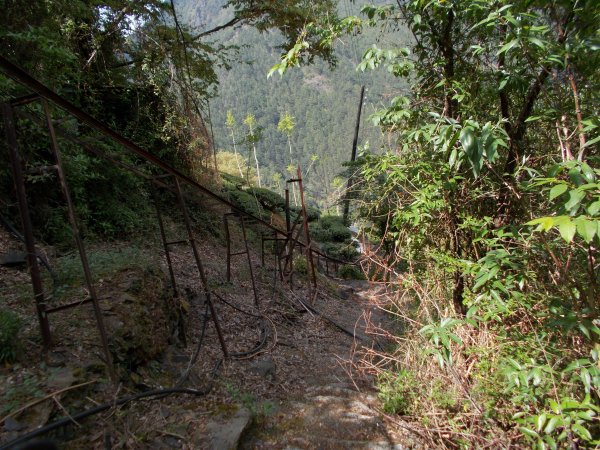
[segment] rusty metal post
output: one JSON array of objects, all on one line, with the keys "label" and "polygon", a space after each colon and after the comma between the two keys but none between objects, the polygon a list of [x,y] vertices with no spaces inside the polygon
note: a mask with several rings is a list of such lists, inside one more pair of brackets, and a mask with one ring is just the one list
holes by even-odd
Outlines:
[{"label": "rusty metal post", "polygon": [[90,268],[88,259],[78,226],[74,207],[65,177],[58,143],[54,129],[51,115],[47,100],[41,97],[41,102],[44,112],[47,126],[50,137],[52,150],[54,154],[60,186],[67,205],[69,220],[84,272],[84,276],[92,302],[95,316],[110,378],[115,383],[118,381],[114,369],[112,357],[108,345],[108,339],[103,317]]},{"label": "rusty metal post", "polygon": [[205,291],[205,295],[217,333],[218,337],[224,356],[227,358],[229,356],[220,325],[211,297],[211,295],[207,280],[196,244],[190,220],[184,198],[181,189],[179,181],[177,177],[173,177],[175,184],[177,199],[181,209],[183,216],[189,240],[202,283]]},{"label": "rusty metal post", "polygon": [[304,228],[306,243],[306,256],[308,265],[311,272],[311,278],[313,287],[316,291],[317,285],[317,281],[313,258],[309,228],[305,201],[303,189],[303,185],[300,167],[298,164],[297,169],[298,183],[300,194],[302,211],[303,215],[304,224]]},{"label": "rusty metal post", "polygon": [[1,107],[8,150],[11,162],[14,181],[23,228],[23,233],[25,240],[28,264],[33,287],[34,297],[44,348],[47,351],[52,344],[52,341],[46,309],[43,286],[35,249],[35,242],[33,234],[33,229],[27,201],[25,185],[18,149],[13,110],[10,104],[6,103],[2,103]]},{"label": "rusty metal post", "polygon": [[231,282],[231,238],[229,230],[229,224],[228,219],[226,214],[223,217],[225,233],[226,241],[227,258],[226,261],[226,276],[227,282]]},{"label": "rusty metal post", "polygon": [[[356,160],[356,156],[358,137],[359,132],[363,101],[364,100],[365,86],[361,86],[360,99],[357,115],[353,143],[352,147],[351,162],[353,162]],[[352,188],[353,182],[352,176],[350,176],[347,183],[347,190],[344,201],[343,216],[343,220],[346,225],[348,221],[349,212],[350,190]]]},{"label": "rusty metal post", "polygon": [[285,208],[286,228],[286,233],[290,234],[291,221],[290,208],[289,204],[290,200],[289,195],[289,189],[285,189]]},{"label": "rusty metal post", "polygon": [[169,272],[170,277],[174,296],[177,297],[178,295],[178,290],[175,276],[170,255],[168,243],[164,227],[164,223],[160,209],[159,200],[155,185],[151,182],[151,191],[156,211],[159,228]]},{"label": "rusty metal post", "polygon": [[250,275],[253,292],[256,306],[259,307],[259,300],[255,282],[254,274],[252,264],[251,257],[247,240],[246,231],[244,221],[244,217],[240,216],[239,218],[241,225],[243,238],[245,247],[245,251],[247,256],[248,264]]},{"label": "rusty metal post", "polygon": [[282,276],[284,277],[289,265],[289,279],[290,289],[294,290],[293,289],[293,248],[292,237],[293,231],[291,225],[290,197],[289,189],[285,189],[285,204],[286,226],[286,235],[287,241],[285,246],[286,258],[285,263],[283,266]]},{"label": "rusty metal post", "polygon": [[[256,306],[259,307],[259,300],[255,282],[254,274],[247,238],[245,226],[244,217],[239,215],[236,213],[228,213],[223,216],[226,233],[227,243],[227,270],[228,282],[230,279],[231,271],[230,269],[231,257],[246,254],[254,296]],[[229,227],[229,218],[230,216],[239,218],[245,250],[243,251],[232,253],[230,244],[231,238]]]}]

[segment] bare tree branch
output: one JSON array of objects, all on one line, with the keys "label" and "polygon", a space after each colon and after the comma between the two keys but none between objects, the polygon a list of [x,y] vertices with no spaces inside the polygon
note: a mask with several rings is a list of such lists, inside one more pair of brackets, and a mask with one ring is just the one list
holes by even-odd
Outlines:
[{"label": "bare tree branch", "polygon": [[198,40],[203,37],[209,35],[226,28],[233,26],[238,23],[241,19],[237,17],[234,17],[234,18],[224,24],[220,25],[216,27],[201,33],[192,38],[191,40],[194,41]]}]

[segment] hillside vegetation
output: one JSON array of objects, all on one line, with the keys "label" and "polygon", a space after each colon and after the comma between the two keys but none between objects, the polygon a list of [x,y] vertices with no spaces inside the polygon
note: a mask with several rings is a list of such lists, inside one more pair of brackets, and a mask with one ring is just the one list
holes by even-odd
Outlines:
[{"label": "hillside vegetation", "polygon": [[[387,30],[405,24],[414,35],[413,45],[376,46],[366,54],[361,65],[367,69],[385,69],[410,82],[411,91],[397,96],[374,117],[379,126],[395,135],[395,147],[383,154],[365,153],[357,164],[360,175],[353,189],[360,220],[373,245],[368,256],[374,277],[388,283],[389,295],[385,308],[402,322],[407,334],[397,337],[395,347],[386,352],[367,351],[361,367],[378,376],[380,395],[388,412],[414,418],[416,428],[438,446],[470,448],[496,447],[591,448],[600,444],[599,290],[600,198],[598,140],[600,9],[597,2],[498,2],[443,0],[399,2],[381,6],[365,6],[361,17],[347,17],[334,26],[320,24],[324,43],[369,27]],[[313,44],[300,38],[294,50],[283,57],[277,69],[284,73],[299,64],[303,52]]]},{"label": "hillside vegetation", "polygon": [[[228,70],[220,69],[217,96],[211,101],[212,123],[217,149],[233,152],[232,132],[236,141],[240,157],[254,165],[247,141],[249,130],[244,121],[249,114],[254,115],[260,138],[256,144],[259,163],[264,170],[262,177],[265,185],[281,192],[282,180],[292,178],[288,166],[295,172],[296,164],[300,164],[304,173],[311,167],[306,183],[310,198],[321,206],[331,208],[340,197],[340,176],[344,170],[342,164],[350,159],[361,85],[366,85],[367,92],[362,116],[359,146],[368,145],[370,149],[377,152],[388,144],[380,130],[367,117],[405,87],[404,81],[396,79],[386,72],[365,72],[356,70],[363,54],[376,39],[393,40],[407,44],[411,39],[407,32],[398,31],[383,37],[378,30],[370,30],[340,39],[334,68],[324,61],[317,61],[282,78],[278,74],[267,78],[270,69],[281,58],[283,37],[278,31],[261,32],[251,27],[239,27],[218,32],[218,42],[239,47],[239,60],[231,64]],[[194,28],[207,29],[225,22],[233,16],[233,11],[219,9],[220,1],[197,2],[180,0],[176,4],[183,18]],[[351,10],[358,11],[365,1],[351,2],[345,0],[338,5],[338,11],[343,14]],[[288,135],[277,127],[286,113],[293,117],[293,126]],[[227,127],[227,112],[231,113],[236,122]]]},{"label": "hillside vegetation", "polygon": [[[68,99],[192,179],[226,196],[243,210],[266,219],[282,210],[281,188],[300,163],[310,204],[311,230],[331,256],[356,258],[353,238],[339,213],[339,198],[347,186],[342,164],[349,159],[360,85],[369,86],[358,159],[351,166],[351,222],[359,227],[362,275],[349,265],[337,274],[367,277],[378,290],[370,300],[393,321],[394,335],[365,319],[372,335],[388,337],[388,345],[364,347],[354,355],[354,371],[372,376],[386,419],[418,436],[431,448],[597,448],[600,444],[600,153],[600,3],[592,0],[411,0],[392,2],[281,0],[176,1],[146,0],[60,0],[33,2],[5,1],[0,23],[0,53]],[[85,244],[124,242],[124,247],[157,233],[149,183],[84,151],[88,143],[153,176],[156,170],[57,109],[52,112],[57,126],[80,142],[60,138],[65,168]],[[51,247],[67,268],[51,280],[54,298],[87,298],[81,279],[70,285],[72,234],[57,177],[28,169],[52,164],[49,137],[33,120],[44,112],[37,102],[23,108],[31,116],[18,119],[19,141],[36,238]],[[208,293],[208,283],[200,287],[191,252],[175,252],[178,273],[190,283],[186,297],[169,298],[167,277],[154,260],[135,268],[136,252],[119,252],[118,283],[139,300],[140,317],[152,313],[143,306],[145,280],[157,303],[164,298],[178,301],[162,311],[166,339],[186,336],[178,327],[188,310],[201,317],[198,292]],[[213,285],[231,295],[250,293],[250,270],[237,272],[238,285],[222,278],[222,259],[214,255],[224,245],[222,204],[215,211],[203,204],[190,210],[205,236],[201,250],[212,257]],[[19,357],[20,334],[34,330],[35,315],[24,312],[30,294],[24,284],[17,290],[6,284],[13,309],[0,304],[1,356],[4,373],[21,368],[9,365]],[[277,316],[289,331],[309,309],[297,299],[309,296],[308,281],[288,298],[267,283],[280,278],[261,269],[261,282]],[[0,168],[0,215],[8,222],[20,224],[11,170],[4,164]],[[24,389],[29,403],[37,394],[38,378],[9,375],[6,386],[17,387],[5,395],[15,411]],[[3,102],[30,92],[2,74],[0,92]],[[178,219],[172,195],[166,192],[156,200],[173,223]],[[290,360],[301,353],[292,340],[274,347]],[[114,252],[97,251],[97,260],[108,269]],[[139,281],[132,284],[121,261],[134,265]],[[293,387],[300,391],[303,371],[295,368]],[[283,310],[283,299],[296,301],[298,310]],[[232,312],[228,329],[238,331],[238,316]],[[249,232],[256,253],[261,231]],[[108,283],[115,272],[107,271],[96,282]],[[158,243],[148,238],[149,252],[156,256]],[[193,329],[201,345],[205,325]],[[207,353],[220,351],[211,327],[213,345]],[[7,147],[2,140],[0,155],[8,162]],[[136,360],[120,367],[128,375]],[[294,208],[298,208],[297,191],[291,190]],[[153,359],[164,347],[151,346]],[[331,315],[341,310],[336,296]],[[129,380],[134,389],[143,381]]]}]

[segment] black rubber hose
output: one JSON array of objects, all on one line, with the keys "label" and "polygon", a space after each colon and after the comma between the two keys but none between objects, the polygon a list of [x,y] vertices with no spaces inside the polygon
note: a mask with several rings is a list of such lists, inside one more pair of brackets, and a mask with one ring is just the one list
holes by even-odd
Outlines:
[{"label": "black rubber hose", "polygon": [[242,352],[236,352],[234,353],[230,352],[230,356],[237,358],[246,357],[251,356],[261,350],[266,344],[268,336],[267,330],[265,325],[265,321],[262,315],[254,314],[239,308],[226,300],[216,292],[212,291],[216,298],[228,306],[246,315],[260,319],[261,323],[261,335],[259,344],[254,348],[250,350]]},{"label": "black rubber hose", "polygon": [[84,411],[69,417],[65,417],[43,427],[39,428],[0,446],[0,450],[6,450],[13,449],[18,445],[72,423],[102,412],[114,407],[119,406],[148,397],[155,397],[159,399],[169,395],[178,394],[186,394],[199,396],[208,394],[213,387],[211,386],[203,390],[199,390],[183,388],[157,389],[121,398],[113,402],[106,403]]},{"label": "black rubber hose", "polygon": [[[354,332],[347,329],[330,318],[322,313],[311,306],[307,304],[300,299],[298,299],[302,304],[306,308],[323,319],[327,321],[351,337],[356,338],[362,341],[366,341],[365,337],[355,334]],[[378,348],[382,351],[384,350],[381,344],[375,339],[374,341]]]}]

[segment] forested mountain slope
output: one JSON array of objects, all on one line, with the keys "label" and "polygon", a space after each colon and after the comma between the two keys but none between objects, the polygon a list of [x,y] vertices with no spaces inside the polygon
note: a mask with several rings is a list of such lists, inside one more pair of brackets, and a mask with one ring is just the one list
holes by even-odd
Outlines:
[{"label": "forested mountain slope", "polygon": [[[260,140],[256,145],[263,184],[278,189],[278,173],[283,180],[290,177],[287,168],[290,164],[289,148],[286,134],[278,130],[278,123],[286,111],[293,116],[295,125],[291,133],[292,161],[300,164],[304,172],[313,163],[307,181],[307,192],[323,206],[331,202],[336,178],[343,169],[342,164],[350,158],[354,130],[360,94],[360,87],[364,84],[367,90],[362,117],[359,146],[363,146],[368,142],[371,149],[376,150],[385,143],[382,133],[370,123],[368,116],[383,103],[389,103],[389,97],[399,94],[403,85],[384,71],[364,72],[355,70],[363,53],[378,36],[376,31],[366,30],[367,35],[361,34],[347,38],[339,47],[338,64],[333,70],[322,60],[280,77],[277,73],[267,79],[267,74],[273,65],[279,61],[281,51],[278,47],[283,39],[278,31],[262,33],[251,27],[228,28],[215,35],[221,43],[239,46],[239,62],[232,63],[230,70],[222,69],[219,73],[218,95],[211,103],[212,122],[217,149],[233,151],[231,129],[226,127],[226,112],[231,111],[237,123],[233,130],[239,150],[252,167],[254,162],[248,146],[242,143],[249,130],[243,122],[249,113],[255,116],[257,125],[262,131]],[[234,13],[222,8],[223,0],[209,0],[200,2],[180,0],[176,3],[181,19],[199,32],[226,23]],[[350,3],[343,0],[339,7],[341,13],[353,12],[358,13],[363,2]],[[398,47],[406,44],[409,35],[398,32],[390,39],[396,39]]]}]

